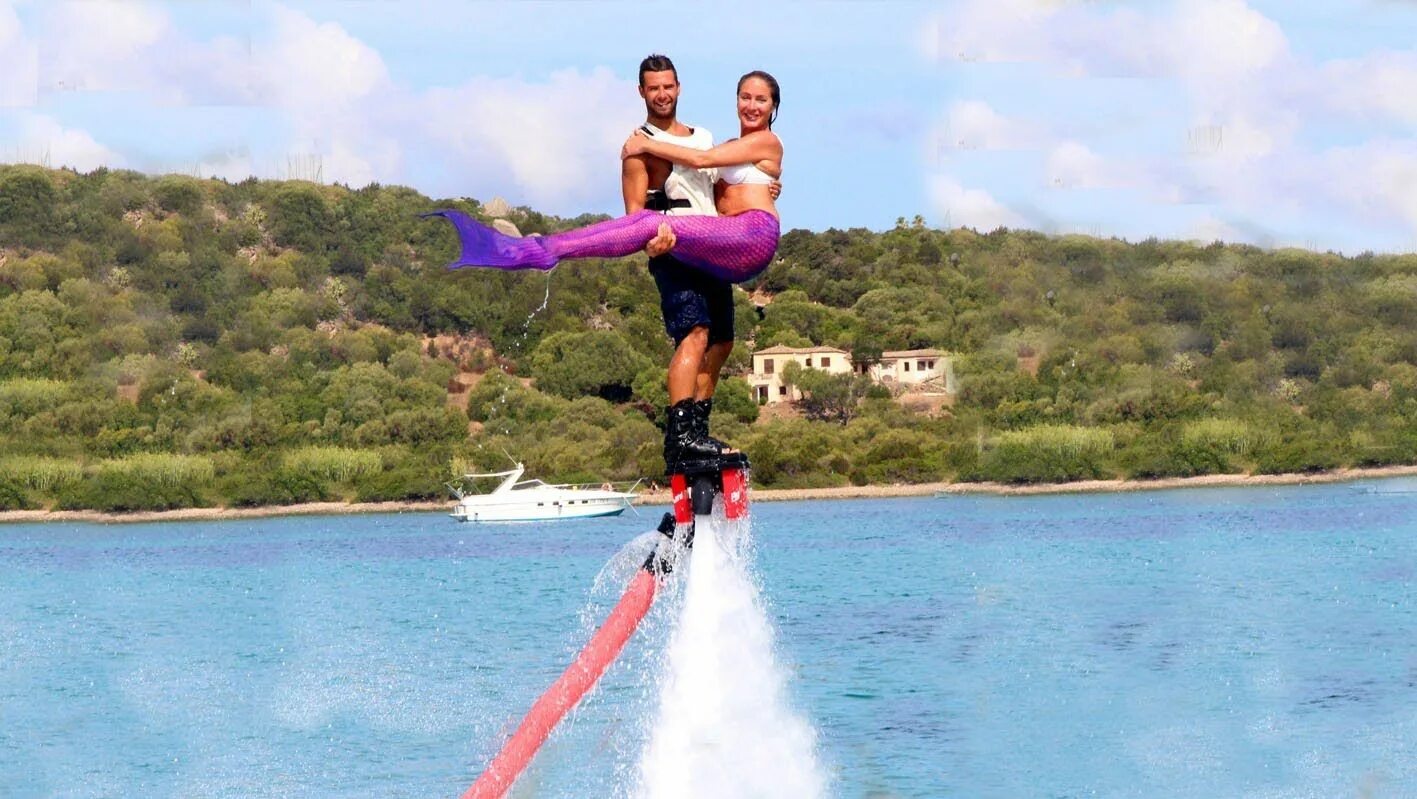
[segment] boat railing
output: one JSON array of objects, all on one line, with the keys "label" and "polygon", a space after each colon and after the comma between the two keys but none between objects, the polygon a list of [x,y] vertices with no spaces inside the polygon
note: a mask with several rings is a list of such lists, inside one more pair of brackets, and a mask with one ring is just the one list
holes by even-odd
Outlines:
[{"label": "boat railing", "polygon": [[[644,477],[632,481],[607,481],[600,483],[573,483],[551,484],[534,478],[513,483],[508,490],[522,490],[539,487],[555,489],[584,490],[604,490],[627,494],[633,494],[644,481]],[[457,499],[470,495],[480,495],[494,493],[497,489],[485,492],[470,492],[468,488],[476,478],[507,477],[511,472],[502,473],[466,474],[460,478],[443,483]]]},{"label": "boat railing", "polygon": [[639,478],[634,481],[606,481],[599,483],[572,483],[550,484],[538,479],[533,479],[519,482],[512,486],[514,490],[522,486],[534,487],[539,486],[548,488],[578,490],[597,490],[612,491],[618,493],[633,493],[644,482],[644,478]]}]

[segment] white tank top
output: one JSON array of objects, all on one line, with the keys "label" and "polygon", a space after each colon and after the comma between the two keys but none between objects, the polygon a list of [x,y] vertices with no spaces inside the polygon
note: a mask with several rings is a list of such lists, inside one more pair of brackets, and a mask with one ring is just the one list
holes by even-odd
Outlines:
[{"label": "white tank top", "polygon": [[[713,199],[713,184],[717,177],[715,169],[700,169],[674,164],[664,186],[665,195],[672,199],[687,200],[691,206],[687,208],[671,208],[666,212],[673,215],[717,215]],[[654,139],[677,145],[706,151],[714,146],[711,132],[702,127],[692,127],[689,136],[677,136],[646,124],[641,129],[649,131]]]}]

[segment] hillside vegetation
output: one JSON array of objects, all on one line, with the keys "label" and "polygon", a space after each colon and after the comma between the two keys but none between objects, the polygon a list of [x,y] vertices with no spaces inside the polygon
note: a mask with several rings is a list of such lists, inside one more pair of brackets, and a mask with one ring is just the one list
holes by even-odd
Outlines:
[{"label": "hillside vegetation", "polygon": [[[548,274],[441,269],[455,248],[450,228],[417,214],[449,205],[480,215],[477,200],[433,200],[406,188],[373,186],[358,190],[298,182],[204,180],[103,170],[89,173],[0,166],[0,507],[124,509],[442,497],[442,482],[460,470],[506,468],[508,452],[546,480],[597,480],[659,476],[664,367],[670,351],[643,258],[568,263]],[[746,288],[765,303],[759,312],[747,292],[738,292],[739,341],[729,370],[746,369],[750,346],[832,344],[868,361],[884,350],[934,347],[953,352],[961,392],[945,414],[922,416],[849,377],[797,376],[815,401],[793,418],[761,419],[742,379],[726,380],[715,410],[715,431],[748,451],[758,485],[789,487],[949,479],[1023,482],[1235,472],[1282,472],[1417,461],[1417,256],[1341,255],[1148,240],[1140,243],[1018,231],[931,230],[916,222],[880,234],[862,229],[786,233],[775,265]],[[510,216],[525,233],[579,224],[522,208]]]}]

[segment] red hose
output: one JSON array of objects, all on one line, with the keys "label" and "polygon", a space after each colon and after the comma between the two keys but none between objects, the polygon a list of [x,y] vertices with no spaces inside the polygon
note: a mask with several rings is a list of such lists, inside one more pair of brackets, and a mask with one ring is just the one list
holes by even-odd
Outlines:
[{"label": "red hose", "polygon": [[652,604],[657,584],[655,576],[645,569],[640,569],[606,620],[573,662],[533,705],[514,734],[471,787],[463,794],[462,799],[500,799],[520,774],[560,720],[595,683],[617,656]]}]

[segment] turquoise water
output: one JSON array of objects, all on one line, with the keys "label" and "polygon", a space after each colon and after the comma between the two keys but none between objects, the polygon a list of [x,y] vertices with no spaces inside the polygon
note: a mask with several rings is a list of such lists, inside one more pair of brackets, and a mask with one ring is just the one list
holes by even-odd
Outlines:
[{"label": "turquoise water", "polygon": [[[1333,485],[1071,496],[760,503],[753,508],[758,574],[776,624],[795,704],[815,724],[836,795],[843,797],[1256,797],[1417,796],[1417,493],[1369,494]],[[556,677],[615,593],[614,578],[592,591],[596,575],[622,544],[653,525],[649,514],[547,526],[463,527],[438,514],[296,518],[181,524],[0,526],[0,797],[456,797],[543,687]],[[600,688],[546,746],[515,797],[616,796],[638,756],[652,708],[654,663],[667,635],[669,612],[658,608]]]}]

